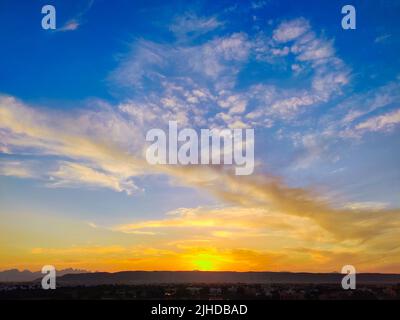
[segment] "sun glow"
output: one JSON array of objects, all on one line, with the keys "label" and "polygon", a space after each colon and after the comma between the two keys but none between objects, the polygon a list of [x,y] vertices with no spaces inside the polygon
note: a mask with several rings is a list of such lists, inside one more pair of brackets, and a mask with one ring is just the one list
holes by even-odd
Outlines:
[{"label": "sun glow", "polygon": [[214,271],[218,269],[216,265],[216,257],[213,256],[208,254],[201,254],[193,258],[193,262],[194,267],[196,270],[205,271]]}]

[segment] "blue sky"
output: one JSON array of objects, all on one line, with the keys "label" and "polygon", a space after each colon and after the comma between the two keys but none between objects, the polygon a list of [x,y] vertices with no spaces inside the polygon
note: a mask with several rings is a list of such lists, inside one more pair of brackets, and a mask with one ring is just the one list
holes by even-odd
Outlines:
[{"label": "blue sky", "polygon": [[[341,9],[348,1],[279,1],[275,0],[255,1],[119,1],[114,4],[104,0],[72,1],[6,1],[0,4],[2,50],[0,54],[0,135],[0,200],[2,212],[30,212],[33,216],[43,213],[87,222],[109,228],[137,221],[169,218],[167,213],[182,208],[210,208],[231,206],[228,200],[211,192],[207,182],[199,183],[197,175],[182,177],[181,173],[153,171],[140,165],[146,131],[153,127],[164,127],[169,120],[178,120],[182,127],[254,128],[256,133],[256,177],[267,175],[279,180],[287,188],[306,190],[337,210],[390,210],[400,207],[400,145],[399,134],[400,112],[400,46],[399,1],[352,1],[357,13],[357,30],[343,30]],[[57,30],[41,29],[41,7],[46,4],[53,4],[57,11]],[[136,158],[131,163],[122,156],[111,155],[93,147],[97,142]]]}]

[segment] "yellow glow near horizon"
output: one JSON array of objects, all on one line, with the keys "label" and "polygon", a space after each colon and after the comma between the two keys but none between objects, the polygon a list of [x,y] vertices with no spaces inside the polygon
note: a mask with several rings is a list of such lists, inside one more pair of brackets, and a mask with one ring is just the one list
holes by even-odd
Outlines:
[{"label": "yellow glow near horizon", "polygon": [[[205,271],[262,271],[323,272],[340,271],[342,266],[351,262],[362,272],[399,273],[400,256],[394,253],[388,261],[383,249],[398,240],[398,235],[395,231],[383,234],[370,240],[361,250],[348,240],[344,243],[340,243],[328,232],[312,220],[258,209],[230,207],[213,209],[188,209],[182,214],[166,215],[164,219],[154,220],[143,220],[123,230],[101,228],[76,219],[38,213],[0,212],[0,234],[4,240],[0,246],[0,270],[17,268],[38,271],[44,264],[52,264],[59,270],[70,268],[84,269],[90,271],[105,271],[112,272],[132,270]],[[202,220],[214,220],[219,228],[207,226],[200,227],[195,222]],[[129,233],[135,231],[151,232],[151,237],[147,234]]]},{"label": "yellow glow near horizon", "polygon": [[202,271],[212,271],[217,270],[216,266],[215,265],[215,257],[211,256],[213,255],[205,254],[201,254],[194,258],[193,262],[192,262],[195,268],[196,269]]}]

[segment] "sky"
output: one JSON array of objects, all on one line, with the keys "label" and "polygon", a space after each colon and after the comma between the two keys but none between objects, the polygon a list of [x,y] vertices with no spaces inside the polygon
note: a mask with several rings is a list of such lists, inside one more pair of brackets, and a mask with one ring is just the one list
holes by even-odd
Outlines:
[{"label": "sky", "polygon": [[[76,268],[94,271],[147,270],[208,270],[333,272],[349,264],[362,272],[400,272],[400,22],[400,0],[350,1],[356,10],[356,30],[343,30],[341,9],[349,1],[299,1],[279,0],[229,1],[110,1],[100,0],[42,1],[2,0],[0,9],[0,270],[15,268],[37,270],[50,263],[58,269]],[[255,130],[255,169],[251,176],[236,176],[230,166],[201,165],[187,166],[173,165],[155,166],[145,162],[146,132],[153,128],[166,128],[169,121],[177,121],[180,128],[251,128]],[[47,4],[56,7],[56,30],[43,30],[41,8]]]}]

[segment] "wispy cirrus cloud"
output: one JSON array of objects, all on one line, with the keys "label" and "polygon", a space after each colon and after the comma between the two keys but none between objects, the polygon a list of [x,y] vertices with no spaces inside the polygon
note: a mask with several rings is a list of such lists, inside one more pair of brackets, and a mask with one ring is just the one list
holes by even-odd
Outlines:
[{"label": "wispy cirrus cloud", "polygon": [[84,7],[72,18],[65,22],[64,25],[60,28],[58,28],[54,31],[61,32],[65,32],[74,31],[78,29],[81,25],[83,22],[83,18],[86,13],[90,10],[93,5],[95,0],[88,0],[88,1]]},{"label": "wispy cirrus cloud", "polygon": [[22,161],[14,160],[1,160],[0,163],[0,175],[17,177],[22,178],[31,178],[36,177],[36,175],[32,167],[28,164]]},{"label": "wispy cirrus cloud", "polygon": [[108,188],[120,192],[124,191],[129,195],[136,193],[139,189],[133,182],[131,178],[123,175],[121,176],[90,167],[82,164],[64,161],[60,161],[57,166],[57,169],[48,173],[49,176],[47,186],[52,187],[76,187],[83,188],[81,187],[94,188]]},{"label": "wispy cirrus cloud", "polygon": [[385,34],[380,36],[379,36],[375,38],[374,42],[377,43],[384,43],[388,41],[392,36],[391,34]]},{"label": "wispy cirrus cloud", "polygon": [[[76,163],[62,162],[59,169],[48,174],[58,179],[55,185],[69,185],[77,183],[84,185],[96,185],[111,188],[119,191],[136,189],[132,179],[136,176],[148,174],[165,174],[187,186],[206,190],[224,202],[241,206],[245,208],[266,208],[294,216],[303,217],[311,219],[340,239],[366,239],[398,226],[397,210],[382,210],[378,216],[375,210],[366,212],[332,208],[330,204],[316,198],[306,190],[288,187],[279,179],[271,176],[258,174],[258,177],[236,177],[228,171],[202,167],[158,166],[150,168],[144,160],[140,148],[129,153],[122,148],[124,141],[114,140],[112,144],[101,140],[104,128],[99,129],[99,123],[87,123],[80,135],[75,131],[79,126],[70,124],[82,123],[82,117],[65,120],[62,124],[57,117],[57,126],[53,127],[55,120],[45,114],[30,109],[7,96],[0,102],[1,130],[8,130],[7,140],[1,142],[13,150],[20,148],[31,148],[31,152],[37,152],[44,155],[55,155],[70,159]],[[93,136],[89,134],[94,131],[99,135]]]},{"label": "wispy cirrus cloud", "polygon": [[56,31],[65,32],[70,31],[74,31],[78,29],[80,26],[81,22],[79,20],[73,19],[68,21],[60,28]]},{"label": "wispy cirrus cloud", "polygon": [[356,125],[356,129],[358,130],[365,131],[385,131],[392,130],[395,126],[400,124],[400,109],[391,112],[385,113],[385,114],[369,118],[369,119],[362,122]]},{"label": "wispy cirrus cloud", "polygon": [[174,20],[172,24],[169,26],[169,30],[174,33],[178,41],[185,41],[193,39],[197,37],[208,33],[220,27],[225,23],[219,21],[217,16],[207,17],[200,17],[196,15],[198,14],[188,12],[182,15],[178,15]]},{"label": "wispy cirrus cloud", "polygon": [[[133,145],[134,132],[127,122],[109,110],[102,112],[85,112],[77,116],[67,116],[65,113],[62,121],[56,113],[40,111],[29,107],[9,96],[1,96],[0,101],[0,130],[3,137],[1,144],[7,146],[10,154],[18,154],[23,150],[24,155],[56,156],[55,161],[51,165],[35,167],[35,177],[48,180],[50,186],[70,186],[75,185],[102,186],[129,193],[137,189],[129,178],[136,175],[144,168],[138,163],[145,163],[144,159],[136,161],[129,157],[129,149],[134,150],[137,146]],[[18,171],[16,165],[13,172],[8,164],[5,173],[32,172],[32,170],[27,171],[29,162],[18,163]],[[122,134],[124,125],[127,130]],[[116,152],[116,148],[120,150],[127,150]]]},{"label": "wispy cirrus cloud", "polygon": [[256,10],[264,8],[268,4],[269,0],[259,0],[255,1],[252,1],[251,4],[251,8]]},{"label": "wispy cirrus cloud", "polygon": [[247,35],[243,33],[235,33],[225,37],[219,37],[199,45],[166,45],[144,40],[138,40],[133,46],[132,52],[126,57],[122,61],[119,67],[112,75],[112,79],[115,79],[120,86],[128,86],[135,85],[142,89],[145,81],[152,81],[155,86],[163,81],[167,81],[166,76],[171,81],[181,78],[188,78],[194,76],[207,79],[211,81],[211,87],[223,87],[225,82],[230,85],[234,82],[235,77],[239,70],[240,64],[246,62],[250,52],[251,43],[247,40]]}]

